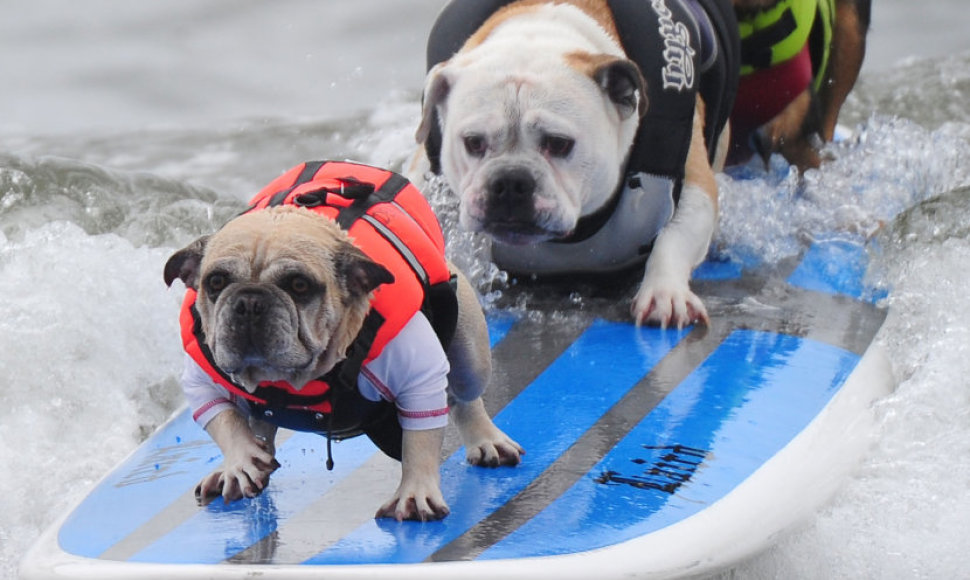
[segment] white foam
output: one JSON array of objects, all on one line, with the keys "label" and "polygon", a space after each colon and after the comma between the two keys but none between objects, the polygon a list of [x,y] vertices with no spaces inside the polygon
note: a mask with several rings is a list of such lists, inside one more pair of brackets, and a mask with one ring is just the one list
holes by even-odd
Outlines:
[{"label": "white foam", "polygon": [[[760,557],[744,565],[726,577],[757,578],[870,578],[893,579],[966,577],[970,539],[970,494],[967,487],[970,480],[970,331],[970,311],[963,307],[970,282],[970,238],[965,229],[959,237],[913,239],[909,232],[886,248],[886,278],[894,284],[889,300],[890,314],[877,340],[886,348],[899,382],[896,392],[877,405],[881,431],[873,449],[835,500],[808,525]],[[964,190],[954,195],[966,197],[970,191]]]},{"label": "white foam", "polygon": [[932,132],[906,120],[875,117],[857,129],[856,138],[831,148],[836,159],[799,183],[795,175],[778,173],[749,180],[723,179],[724,221],[718,240],[774,260],[795,249],[795,238],[842,226],[876,238],[871,245],[873,282],[893,289],[885,302],[890,314],[876,341],[886,348],[899,384],[895,393],[877,405],[880,428],[876,445],[834,501],[813,520],[764,554],[722,576],[726,578],[965,578],[970,541],[970,462],[970,336],[970,311],[963,307],[970,284],[970,199],[970,150],[966,141],[967,125],[954,122]]},{"label": "white foam", "polygon": [[13,242],[0,235],[0,372],[3,381],[0,420],[0,473],[4,474],[0,504],[0,576],[13,578],[17,559],[39,532],[131,450],[171,412],[181,396],[175,378],[180,362],[177,320],[178,292],[167,291],[160,274],[167,252],[160,249],[137,248],[114,234],[90,236],[71,222],[54,222],[27,232],[22,241]]},{"label": "white foam", "polygon": [[953,126],[932,131],[904,119],[873,116],[867,123],[856,127],[852,138],[828,147],[826,153],[830,159],[820,170],[810,170],[802,177],[775,155],[767,172],[756,161],[718,177],[721,211],[719,230],[714,239],[714,251],[749,262],[753,257],[772,263],[798,252],[804,238],[834,230],[849,231],[868,237],[903,211],[927,199],[970,183],[970,145]]}]

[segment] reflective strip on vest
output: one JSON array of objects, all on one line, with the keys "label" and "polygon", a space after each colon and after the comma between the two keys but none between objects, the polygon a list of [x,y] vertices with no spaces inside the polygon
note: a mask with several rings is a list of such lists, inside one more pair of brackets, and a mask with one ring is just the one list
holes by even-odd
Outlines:
[{"label": "reflective strip on vest", "polygon": [[813,57],[815,61],[816,70],[813,82],[813,90],[818,91],[825,78],[830,58],[833,34],[834,22],[836,13],[835,0],[819,0],[818,5],[818,13],[819,21],[822,26],[822,35],[821,54]]}]

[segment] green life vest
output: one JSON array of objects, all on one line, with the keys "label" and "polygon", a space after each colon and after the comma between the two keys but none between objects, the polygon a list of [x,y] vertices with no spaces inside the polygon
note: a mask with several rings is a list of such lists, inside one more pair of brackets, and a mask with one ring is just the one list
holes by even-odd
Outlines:
[{"label": "green life vest", "polygon": [[818,34],[822,36],[810,46],[814,68],[813,89],[818,90],[828,64],[835,11],[834,0],[782,0],[768,9],[738,16],[739,31],[741,39],[741,75],[745,75],[786,62],[797,55],[809,41],[814,29],[818,25]]}]

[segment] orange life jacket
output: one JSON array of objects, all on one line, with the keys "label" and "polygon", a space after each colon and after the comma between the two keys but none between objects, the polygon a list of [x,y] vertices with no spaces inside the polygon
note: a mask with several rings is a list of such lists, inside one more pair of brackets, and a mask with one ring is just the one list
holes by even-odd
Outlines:
[{"label": "orange life jacket", "polygon": [[[197,293],[190,288],[186,293],[180,314],[181,334],[185,350],[217,383],[248,400],[255,411],[276,424],[299,430],[325,432],[331,437],[344,438],[365,433],[377,413],[383,421],[388,418],[388,410],[364,398],[356,387],[361,366],[377,357],[386,345],[419,310],[426,314],[444,348],[451,341],[457,321],[457,301],[453,278],[444,256],[444,239],[436,216],[421,193],[403,176],[383,169],[347,162],[319,161],[301,164],[275,179],[254,197],[245,213],[284,204],[307,207],[336,222],[349,233],[354,243],[370,258],[391,271],[395,281],[375,289],[371,310],[359,334],[347,352],[347,357],[326,375],[310,382],[299,390],[284,381],[264,382],[252,393],[237,385],[215,365],[202,332],[200,319],[194,306]],[[333,413],[338,396],[340,410]]]}]

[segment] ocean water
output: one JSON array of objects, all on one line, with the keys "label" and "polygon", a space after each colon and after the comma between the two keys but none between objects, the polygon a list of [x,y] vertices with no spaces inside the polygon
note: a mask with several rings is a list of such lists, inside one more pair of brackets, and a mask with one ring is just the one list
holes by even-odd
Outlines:
[{"label": "ocean water", "polygon": [[[226,222],[266,182],[301,160],[344,157],[399,169],[413,150],[423,72],[424,40],[441,0],[371,0],[248,2],[174,0],[167,2],[8,0],[0,31],[0,316],[0,578],[15,578],[19,558],[37,536],[180,405],[177,312],[181,292],[163,286],[161,268],[173,250]],[[886,302],[891,312],[877,340],[890,356],[899,386],[876,405],[878,431],[875,444],[830,504],[759,556],[719,575],[723,578],[970,578],[970,310],[965,307],[970,279],[970,48],[964,0],[917,3],[900,0],[876,0],[867,66],[841,118],[851,135],[829,149],[831,162],[799,179],[780,162],[746,177],[720,175],[723,217],[712,251],[750,253],[777,260],[790,254],[801,237],[840,228],[871,236],[874,281],[893,288]],[[496,279],[475,241],[450,230],[450,238],[478,279]]]}]

